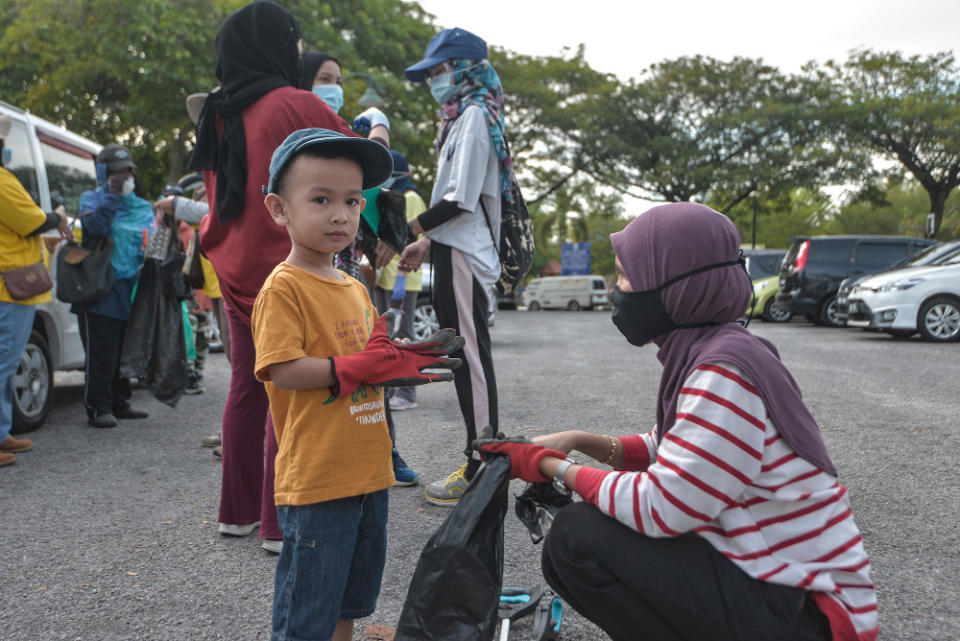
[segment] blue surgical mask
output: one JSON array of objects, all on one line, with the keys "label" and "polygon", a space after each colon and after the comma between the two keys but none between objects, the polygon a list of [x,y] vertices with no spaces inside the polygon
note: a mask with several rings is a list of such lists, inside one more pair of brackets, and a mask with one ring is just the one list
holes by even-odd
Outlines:
[{"label": "blue surgical mask", "polygon": [[444,104],[455,97],[458,89],[458,86],[452,82],[453,72],[448,72],[433,77],[430,82],[430,91],[435,100],[440,104]]},{"label": "blue surgical mask", "polygon": [[2,163],[5,167],[9,164],[12,158],[12,149],[3,145],[2,152]]},{"label": "blue surgical mask", "polygon": [[343,90],[341,86],[334,84],[319,84],[313,86],[312,90],[315,95],[326,103],[337,114],[344,104]]}]

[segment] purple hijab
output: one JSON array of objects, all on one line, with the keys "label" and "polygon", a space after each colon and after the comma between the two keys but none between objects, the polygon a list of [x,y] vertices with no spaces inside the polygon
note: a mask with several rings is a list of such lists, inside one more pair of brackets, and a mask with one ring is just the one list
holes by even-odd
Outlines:
[{"label": "purple hijab", "polygon": [[[828,455],[817,424],[803,403],[799,387],[780,360],[777,350],[769,341],[755,336],[735,322],[744,312],[750,301],[751,283],[742,267],[735,265],[708,270],[678,281],[661,291],[662,300],[671,318],[678,324],[719,323],[699,328],[673,330],[653,339],[659,347],[658,357],[664,368],[659,390],[657,410],[658,440],[674,425],[681,386],[698,366],[712,362],[729,362],[743,370],[757,388],[772,421],[781,435],[797,454],[825,472],[836,475],[836,470]],[[629,223],[623,231],[611,234],[612,246],[635,292],[649,290],[677,276],[707,265],[737,260],[739,252],[739,232],[728,218],[706,206],[694,203],[672,203],[650,209]]]}]

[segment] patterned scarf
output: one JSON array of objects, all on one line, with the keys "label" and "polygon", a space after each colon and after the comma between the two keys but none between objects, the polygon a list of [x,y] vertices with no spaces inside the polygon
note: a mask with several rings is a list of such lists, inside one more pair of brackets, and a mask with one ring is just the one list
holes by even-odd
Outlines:
[{"label": "patterned scarf", "polygon": [[496,72],[487,60],[454,59],[445,63],[447,70],[453,72],[452,82],[459,87],[456,96],[441,106],[438,112],[441,121],[434,144],[438,157],[454,122],[470,105],[479,105],[485,109],[488,127],[497,157],[502,167],[500,174],[500,189],[502,196],[509,201],[513,201],[513,186],[515,181],[512,158],[507,147],[504,122],[502,115],[504,97],[501,82]]}]

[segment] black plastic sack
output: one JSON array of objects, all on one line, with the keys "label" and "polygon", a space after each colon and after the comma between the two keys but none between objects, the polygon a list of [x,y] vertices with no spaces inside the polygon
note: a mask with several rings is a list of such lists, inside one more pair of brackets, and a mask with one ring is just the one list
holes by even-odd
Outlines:
[{"label": "black plastic sack", "polygon": [[481,468],[449,517],[431,537],[422,552],[413,576],[396,630],[395,641],[491,641],[499,624],[498,611],[503,569],[504,522],[508,501],[508,487],[510,479],[510,460],[503,456],[490,457]]},{"label": "black plastic sack", "polygon": [[181,304],[184,288],[181,270],[183,262],[179,237],[171,232],[166,258],[162,259],[146,258],[139,278],[131,315],[127,323],[121,356],[120,373],[127,377],[140,379],[156,399],[174,408],[186,389],[188,377],[185,335]]}]

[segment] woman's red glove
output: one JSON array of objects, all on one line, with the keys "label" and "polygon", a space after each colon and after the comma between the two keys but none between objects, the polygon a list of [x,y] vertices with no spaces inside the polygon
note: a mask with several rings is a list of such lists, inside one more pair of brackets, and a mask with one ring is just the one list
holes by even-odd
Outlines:
[{"label": "woman's red glove", "polygon": [[[336,382],[333,388],[333,394],[337,397],[354,392],[361,384],[403,386],[416,385],[438,381],[449,381],[454,379],[453,371],[462,364],[460,359],[450,358],[446,355],[461,350],[465,341],[452,330],[444,330],[422,341],[402,343],[395,343],[387,337],[387,316],[380,316],[364,350],[343,356],[330,358],[332,373]],[[427,369],[444,370],[439,372],[426,372]]]},{"label": "woman's red glove", "polygon": [[511,464],[511,478],[516,479],[518,478],[531,483],[539,483],[550,482],[551,479],[543,475],[539,469],[540,461],[549,455],[563,460],[567,458],[563,453],[543,446],[521,437],[522,438],[496,439],[478,439],[473,441],[471,447],[483,453],[497,455],[505,455],[509,457]]}]

